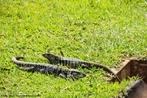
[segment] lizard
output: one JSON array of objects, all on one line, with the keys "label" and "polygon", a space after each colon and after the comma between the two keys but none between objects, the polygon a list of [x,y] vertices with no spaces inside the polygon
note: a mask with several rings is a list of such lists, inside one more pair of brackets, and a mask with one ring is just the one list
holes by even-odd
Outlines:
[{"label": "lizard", "polygon": [[81,66],[83,68],[92,69],[92,67],[101,68],[103,68],[103,70],[108,72],[109,73],[110,73],[115,76],[119,83],[120,81],[120,80],[116,74],[108,67],[97,63],[94,63],[90,62],[77,59],[73,58],[68,58],[62,57],[49,53],[45,53],[43,54],[42,55],[42,56],[48,59],[51,64],[56,64],[57,65],[62,64],[64,66],[68,66],[72,68],[76,68]]},{"label": "lizard", "polygon": [[70,69],[62,68],[56,65],[48,64],[38,63],[34,63],[21,61],[19,60],[24,58],[20,56],[14,56],[16,57],[12,57],[12,61],[16,64],[17,64],[17,68],[24,71],[35,72],[40,72],[40,73],[48,75],[49,74],[54,74],[55,76],[59,76],[65,79],[69,79],[70,78],[74,80],[75,79],[77,79],[82,78],[86,76],[83,72],[79,71],[80,70]]}]

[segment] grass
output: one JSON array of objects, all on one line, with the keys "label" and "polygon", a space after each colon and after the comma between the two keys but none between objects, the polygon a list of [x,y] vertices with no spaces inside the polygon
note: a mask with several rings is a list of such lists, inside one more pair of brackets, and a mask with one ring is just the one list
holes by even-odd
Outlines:
[{"label": "grass", "polygon": [[113,96],[119,95],[119,92],[125,88],[128,84],[132,82],[135,78],[128,80],[123,80],[120,84],[116,83],[113,84],[107,83],[104,77],[106,73],[100,69],[96,72],[94,69],[90,71],[78,68],[87,74],[87,77],[81,79],[76,81],[67,81],[59,77],[55,77],[51,75],[47,76],[39,73],[30,73],[22,71],[17,69],[15,64],[12,63],[11,58],[16,55],[20,56],[24,56],[24,61],[48,63],[49,62],[40,55],[47,52],[53,53],[57,55],[61,55],[60,51],[64,52],[65,57],[68,57],[82,59],[87,61],[98,62],[106,65],[112,68],[119,65],[123,58],[121,57],[129,57],[143,59],[147,58],[147,13],[147,8],[146,3],[142,0],[73,0],[29,0],[25,1],[19,0],[0,0],[0,44],[0,95],[4,95],[8,97],[18,97],[18,95],[22,96],[33,97],[37,97],[38,94],[41,97],[74,98],[76,97],[81,98],[85,97],[96,98],[109,98]]}]

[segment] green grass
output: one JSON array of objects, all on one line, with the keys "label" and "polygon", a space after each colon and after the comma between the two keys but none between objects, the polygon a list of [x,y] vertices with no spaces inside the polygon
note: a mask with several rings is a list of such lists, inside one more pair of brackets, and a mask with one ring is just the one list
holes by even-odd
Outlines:
[{"label": "green grass", "polygon": [[[123,56],[142,59],[146,59],[147,57],[147,6],[143,0],[26,0],[0,0],[0,7],[1,5],[0,14],[0,66],[0,95],[5,95],[9,97],[21,95],[28,95],[32,96],[39,95],[42,97],[71,98],[75,97],[82,98],[84,97],[89,98],[109,98],[113,96],[118,95],[120,91],[124,89],[124,88],[135,79],[125,80],[120,84],[116,83],[113,84],[107,83],[104,77],[106,73],[100,69],[97,71],[93,70],[91,71],[79,69],[87,74],[87,77],[81,79],[76,81],[67,81],[59,77],[55,77],[51,75],[47,76],[39,73],[30,73],[22,71],[17,69],[15,64],[12,63],[11,58],[14,56],[24,56],[24,61],[37,62],[44,63],[48,63],[48,61],[40,55],[47,52],[53,53],[57,55],[61,55],[59,51],[62,51],[66,57],[76,58],[94,62],[99,62],[108,66],[112,68],[113,67],[118,66],[121,61]],[[4,68],[8,68],[10,70],[4,70]]]}]

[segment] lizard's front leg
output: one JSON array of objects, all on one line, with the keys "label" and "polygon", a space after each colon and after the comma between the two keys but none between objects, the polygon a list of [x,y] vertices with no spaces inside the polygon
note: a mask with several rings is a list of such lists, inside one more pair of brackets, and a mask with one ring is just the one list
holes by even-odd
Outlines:
[{"label": "lizard's front leg", "polygon": [[59,76],[65,79],[67,79],[66,75],[61,73],[60,72]]}]

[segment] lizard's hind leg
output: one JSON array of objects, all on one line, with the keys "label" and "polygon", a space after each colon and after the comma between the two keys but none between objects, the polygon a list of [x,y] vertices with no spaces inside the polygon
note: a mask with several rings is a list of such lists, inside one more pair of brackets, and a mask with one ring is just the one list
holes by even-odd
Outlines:
[{"label": "lizard's hind leg", "polygon": [[34,67],[33,66],[31,67],[24,67],[26,68],[18,66],[16,67],[19,69],[25,71],[34,72]]}]

